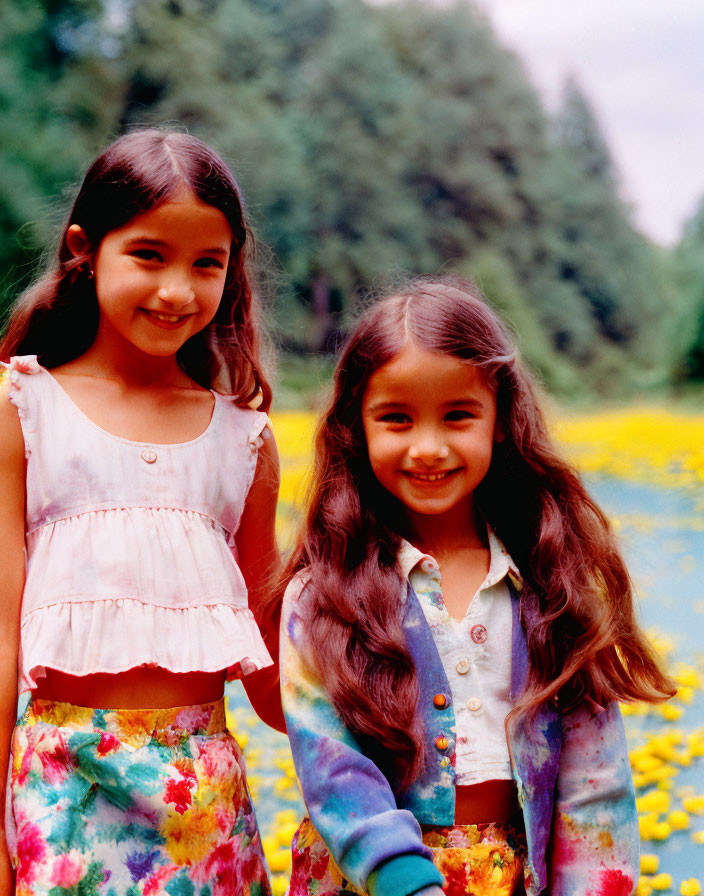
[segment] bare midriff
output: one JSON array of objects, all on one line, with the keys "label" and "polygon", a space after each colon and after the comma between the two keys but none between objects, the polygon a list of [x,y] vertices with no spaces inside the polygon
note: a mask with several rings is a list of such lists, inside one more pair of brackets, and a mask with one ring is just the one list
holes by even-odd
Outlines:
[{"label": "bare midriff", "polygon": [[490,780],[481,783],[456,787],[455,824],[476,824],[493,822],[498,823],[506,822],[515,817],[519,809],[516,786],[512,780]]},{"label": "bare midriff", "polygon": [[118,674],[99,673],[78,677],[48,668],[46,677],[40,680],[32,695],[39,699],[45,699],[98,709],[159,709],[213,702],[221,698],[224,692],[225,671],[174,673],[160,667],[145,667],[137,667]]}]

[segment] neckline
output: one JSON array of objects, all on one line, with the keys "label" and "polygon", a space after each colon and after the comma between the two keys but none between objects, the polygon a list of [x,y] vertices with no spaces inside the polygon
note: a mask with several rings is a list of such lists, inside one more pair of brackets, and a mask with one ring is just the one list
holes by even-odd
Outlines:
[{"label": "neckline", "polygon": [[48,369],[38,364],[40,372],[45,374],[65,400],[84,421],[99,433],[121,443],[137,447],[151,447],[161,449],[190,446],[197,443],[206,438],[213,427],[220,402],[218,393],[214,389],[209,389],[214,398],[214,402],[209,422],[203,432],[191,440],[171,443],[163,443],[132,440],[110,432],[99,425],[87,415],[71,397],[59,382]]},{"label": "neckline", "polygon": [[[490,557],[490,565],[481,587],[490,587],[506,578],[513,576],[520,581],[521,574],[512,558],[490,525],[485,520]],[[411,574],[423,560],[428,560],[435,565],[439,574],[442,573],[440,565],[433,555],[424,552],[406,539],[402,538],[397,558],[403,578],[408,580]]]}]

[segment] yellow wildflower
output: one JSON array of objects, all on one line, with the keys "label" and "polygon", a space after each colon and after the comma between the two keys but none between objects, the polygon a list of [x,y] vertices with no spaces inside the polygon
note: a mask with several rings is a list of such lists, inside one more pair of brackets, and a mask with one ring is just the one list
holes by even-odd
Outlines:
[{"label": "yellow wildflower", "polygon": [[285,850],[281,849],[274,852],[274,853],[267,857],[269,867],[272,872],[283,872],[288,870],[291,865],[291,854],[290,850]]},{"label": "yellow wildflower", "polygon": [[642,854],[640,858],[640,866],[641,874],[653,874],[657,872],[659,867],[659,857],[654,854]]},{"label": "yellow wildflower", "polygon": [[690,823],[689,815],[685,811],[679,810],[674,810],[668,814],[667,821],[673,830],[684,830],[688,828]]},{"label": "yellow wildflower", "polygon": [[682,882],[680,889],[681,896],[700,896],[702,890],[699,881],[695,878],[690,878]]},{"label": "yellow wildflower", "polygon": [[288,888],[289,881],[287,875],[278,874],[273,875],[271,880],[272,896],[283,896]]}]

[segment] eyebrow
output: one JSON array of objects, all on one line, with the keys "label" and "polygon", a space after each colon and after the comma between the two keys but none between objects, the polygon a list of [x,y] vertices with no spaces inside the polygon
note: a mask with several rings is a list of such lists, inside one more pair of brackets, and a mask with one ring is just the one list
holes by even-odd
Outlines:
[{"label": "eyebrow", "polygon": [[[391,401],[382,401],[371,404],[369,407],[370,412],[378,412],[392,409],[399,410],[405,410],[411,406],[408,402]],[[470,397],[462,399],[458,399],[444,403],[443,408],[448,409],[462,408],[468,406],[480,409],[484,408],[484,404],[481,400]]]},{"label": "eyebrow", "polygon": [[[126,240],[125,248],[129,248],[135,246],[150,246],[162,248],[169,245],[166,241],[144,237],[137,237]],[[200,250],[198,254],[209,254],[224,257],[228,256],[230,251],[228,248],[220,247],[213,247]]]},{"label": "eyebrow", "polygon": [[468,397],[467,398],[454,400],[449,402],[445,405],[448,408],[454,408],[470,406],[480,409],[484,407],[484,403],[479,399]]},{"label": "eyebrow", "polygon": [[381,401],[372,404],[368,407],[370,412],[377,412],[392,409],[406,409],[409,405],[403,402],[393,401]]}]

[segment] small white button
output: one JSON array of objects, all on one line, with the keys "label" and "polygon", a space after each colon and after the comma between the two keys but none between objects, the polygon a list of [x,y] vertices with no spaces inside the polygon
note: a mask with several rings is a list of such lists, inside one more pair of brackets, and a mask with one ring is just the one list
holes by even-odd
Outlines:
[{"label": "small white button", "polygon": [[149,448],[145,448],[141,453],[141,457],[146,463],[150,464],[154,463],[157,459],[157,454],[154,450]]},{"label": "small white button", "polygon": [[459,674],[463,675],[467,673],[470,667],[470,661],[468,657],[463,657],[458,661],[456,665],[456,669]]},{"label": "small white button", "polygon": [[472,697],[467,701],[467,705],[470,710],[474,712],[478,711],[482,706],[482,700],[476,697]]}]

